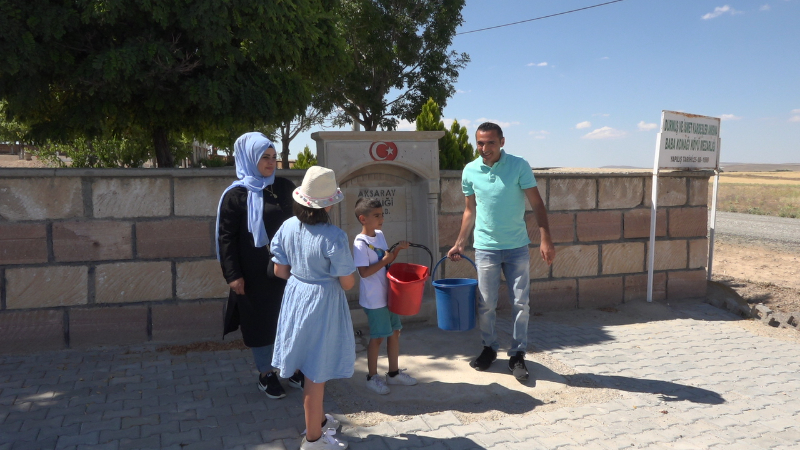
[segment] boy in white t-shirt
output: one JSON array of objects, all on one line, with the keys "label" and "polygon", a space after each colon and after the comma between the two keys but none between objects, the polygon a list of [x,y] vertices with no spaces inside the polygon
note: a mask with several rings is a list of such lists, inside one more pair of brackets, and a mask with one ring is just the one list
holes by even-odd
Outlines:
[{"label": "boy in white t-shirt", "polygon": [[[357,235],[354,241],[353,257],[361,278],[360,285],[359,303],[364,309],[368,317],[370,332],[370,339],[368,347],[368,363],[367,388],[379,394],[388,394],[390,390],[387,384],[412,385],[417,384],[417,380],[399,370],[398,364],[399,352],[399,337],[402,327],[399,316],[388,309],[387,305],[388,291],[387,266],[393,262],[400,250],[408,248],[408,242],[402,241],[392,252],[388,252],[388,246],[381,229],[384,219],[384,214],[382,205],[379,199],[362,197],[357,200],[355,207],[355,214],[362,226],[361,234]],[[377,363],[380,346],[384,338],[387,338],[387,351],[389,363],[389,371],[384,379],[377,374]]]}]

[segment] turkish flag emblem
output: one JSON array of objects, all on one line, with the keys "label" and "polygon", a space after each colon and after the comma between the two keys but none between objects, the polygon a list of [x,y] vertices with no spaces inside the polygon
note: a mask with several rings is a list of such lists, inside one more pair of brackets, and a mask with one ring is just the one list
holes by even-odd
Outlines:
[{"label": "turkish flag emblem", "polygon": [[393,160],[397,157],[398,151],[396,144],[392,142],[377,141],[372,143],[370,147],[369,153],[372,159],[376,161],[389,161]]}]

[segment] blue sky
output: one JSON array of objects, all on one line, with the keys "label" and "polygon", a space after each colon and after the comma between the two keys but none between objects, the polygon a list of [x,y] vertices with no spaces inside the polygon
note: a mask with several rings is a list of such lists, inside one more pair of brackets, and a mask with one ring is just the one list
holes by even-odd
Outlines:
[{"label": "blue sky", "polygon": [[[546,19],[454,37],[453,50],[470,54],[471,62],[462,70],[456,86],[458,91],[442,111],[448,125],[453,118],[469,128],[473,145],[475,127],[487,120],[502,124],[506,138],[506,151],[525,157],[533,167],[588,167],[621,166],[652,167],[658,126],[662,109],[721,117],[722,162],[800,163],[800,0],[733,1],[679,0],[626,0],[613,4]],[[467,0],[461,32],[510,23],[599,4],[609,0]],[[293,156],[307,144],[315,149],[309,133],[301,134],[292,144]],[[413,129],[413,124],[401,124],[400,130]]]}]

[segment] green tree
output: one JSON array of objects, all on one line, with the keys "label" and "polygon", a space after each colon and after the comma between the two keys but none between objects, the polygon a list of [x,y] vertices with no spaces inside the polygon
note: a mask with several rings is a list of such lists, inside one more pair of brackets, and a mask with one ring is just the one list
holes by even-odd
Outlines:
[{"label": "green tree", "polygon": [[422,106],[422,111],[416,119],[416,131],[444,131],[445,133],[443,137],[439,139],[439,156],[440,170],[462,170],[466,164],[473,160],[477,156],[473,147],[468,141],[468,133],[466,128],[460,126],[455,119],[449,131],[446,129],[441,118],[441,111],[438,104],[431,98]]},{"label": "green tree", "polygon": [[298,154],[294,167],[294,169],[307,169],[312,166],[317,165],[317,160],[315,156],[311,152],[307,144],[302,153]]},{"label": "green tree", "polygon": [[314,126],[320,126],[324,124],[331,109],[317,106],[313,103],[308,105],[304,111],[290,120],[280,123],[274,133],[279,137],[281,144],[281,151],[280,153],[283,169],[289,169],[290,143],[299,133],[304,132],[310,129]]},{"label": "green tree", "polygon": [[0,54],[4,55],[0,70],[0,98],[8,101],[8,111],[13,118],[31,126],[30,137],[67,142],[75,138],[124,135],[133,127],[145,130],[150,137],[160,168],[175,164],[169,141],[182,133],[197,135],[207,128],[225,129],[240,123],[277,123],[291,118],[309,103],[314,89],[347,64],[342,41],[337,31],[337,0],[308,0],[265,2],[261,0],[202,0],[190,1],[84,0],[65,2],[50,0],[8,0],[0,2]]},{"label": "green tree", "polygon": [[340,73],[333,87],[331,101],[340,109],[333,123],[340,126],[357,122],[366,130],[395,129],[400,118],[412,122],[430,96],[442,107],[455,92],[454,85],[460,70],[470,61],[467,54],[448,51],[457,28],[463,21],[461,13],[465,0],[342,0],[342,18],[340,30],[347,43],[347,51],[352,64],[349,71]]}]

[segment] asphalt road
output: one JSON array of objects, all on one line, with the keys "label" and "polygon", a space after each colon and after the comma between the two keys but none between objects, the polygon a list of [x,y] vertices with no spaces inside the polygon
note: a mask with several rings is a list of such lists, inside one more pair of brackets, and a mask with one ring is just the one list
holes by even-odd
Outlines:
[{"label": "asphalt road", "polygon": [[794,218],[786,218],[738,213],[722,212],[717,211],[715,235],[722,237],[730,236],[751,241],[769,241],[773,243],[795,246],[800,245],[800,219]]}]

